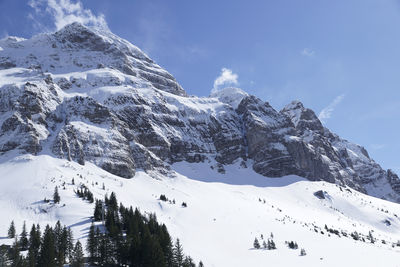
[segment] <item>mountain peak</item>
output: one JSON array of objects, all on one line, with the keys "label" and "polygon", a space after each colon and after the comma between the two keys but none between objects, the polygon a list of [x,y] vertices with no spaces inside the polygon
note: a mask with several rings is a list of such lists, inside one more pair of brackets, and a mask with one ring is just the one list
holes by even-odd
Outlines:
[{"label": "mountain peak", "polygon": [[314,112],[310,109],[304,107],[303,103],[297,100],[294,100],[289,104],[284,107],[281,111],[282,114],[284,114],[289,117],[297,129],[303,130],[307,129],[314,130],[323,130],[323,128],[322,124]]},{"label": "mountain peak", "polygon": [[304,106],[302,102],[298,100],[293,100],[293,101],[284,107],[284,109],[289,110],[304,109]]},{"label": "mountain peak", "polygon": [[137,87],[151,87],[177,95],[186,96],[186,93],[172,75],[158,65],[136,46],[107,30],[86,26],[78,22],[74,22],[53,33],[40,34],[22,42],[17,42],[19,39],[11,40],[4,40],[0,43],[3,50],[0,50],[0,69],[6,69],[16,67],[28,69],[33,69],[41,73],[62,74],[92,71],[98,69],[112,69],[118,72],[122,75],[128,76],[125,80],[129,83],[133,83],[132,80],[141,81]]},{"label": "mountain peak", "polygon": [[209,97],[213,97],[217,98],[222,102],[230,105],[235,109],[236,109],[244,97],[249,96],[249,94],[242,90],[243,89],[232,87],[228,87],[219,90],[213,91]]}]

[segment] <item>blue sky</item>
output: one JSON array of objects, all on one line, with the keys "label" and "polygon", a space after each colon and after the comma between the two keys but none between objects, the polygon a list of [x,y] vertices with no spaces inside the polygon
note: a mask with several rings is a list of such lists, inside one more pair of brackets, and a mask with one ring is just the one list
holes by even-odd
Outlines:
[{"label": "blue sky", "polygon": [[[189,94],[208,96],[223,68],[226,78],[237,82],[236,86],[269,102],[278,110],[294,99],[299,100],[322,116],[326,126],[343,137],[366,147],[372,157],[385,168],[391,168],[400,173],[399,141],[400,123],[400,0],[343,0],[338,1],[320,0],[308,1],[268,0],[238,1],[142,0],[86,0],[74,6],[78,2],[71,0],[40,0],[28,1],[0,0],[0,37],[11,35],[29,37],[36,33],[54,30],[68,20],[79,19],[94,23],[107,23],[110,30],[141,48],[152,58],[174,75]],[[71,11],[70,17],[66,11],[69,7]]]}]

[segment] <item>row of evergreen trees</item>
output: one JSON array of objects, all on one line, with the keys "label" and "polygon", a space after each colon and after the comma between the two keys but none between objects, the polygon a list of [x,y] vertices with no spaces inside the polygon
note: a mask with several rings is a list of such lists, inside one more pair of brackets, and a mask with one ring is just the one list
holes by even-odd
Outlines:
[{"label": "row of evergreen trees", "polygon": [[94,200],[93,194],[85,185],[81,184],[80,188],[79,188],[74,192],[76,193],[78,197],[88,201],[93,204]]},{"label": "row of evergreen trees", "polygon": [[[94,214],[94,221],[103,221],[103,225],[96,225],[93,222],[90,228],[88,237],[87,248],[90,263],[94,265],[107,266],[139,266],[192,267],[196,266],[191,257],[184,255],[182,246],[178,238],[174,244],[165,225],[158,223],[155,214],[151,214],[147,216],[142,215],[138,209],[128,208],[118,203],[115,194],[111,193],[110,197],[105,197],[104,202],[96,199]],[[199,266],[204,266],[200,261]]]},{"label": "row of evergreen trees", "polygon": [[[30,231],[29,236],[26,230],[26,224],[24,222],[21,234],[18,236],[16,233],[14,222],[11,223],[8,233],[8,236],[15,239],[13,245],[9,248],[2,247],[0,258],[0,266],[25,267],[33,267],[37,266],[46,267],[53,267],[62,266],[69,261],[71,267],[79,267],[84,266],[84,256],[82,246],[78,240],[74,246],[71,228],[62,225],[58,220],[54,228],[47,225],[42,234],[41,232],[39,224],[33,224]],[[28,251],[27,256],[22,256],[21,251]]]},{"label": "row of evergreen trees", "polygon": [[[89,255],[89,260],[92,265],[105,266],[129,266],[196,267],[191,257],[186,255],[178,238],[174,244],[165,225],[157,223],[156,214],[142,215],[138,209],[127,208],[117,202],[116,196],[113,192],[109,198],[105,197],[104,201],[96,199],[93,220],[104,222],[96,227],[93,221],[90,227],[86,249]],[[42,234],[39,225],[33,224],[28,236],[25,221],[21,234],[17,235],[14,222],[12,220],[8,232],[8,237],[16,239],[11,247],[0,246],[0,266],[36,267],[34,266],[49,267],[63,266],[67,262],[73,267],[84,266],[84,256],[81,244],[78,240],[74,246],[71,229],[63,225],[58,221],[53,228],[47,225]],[[89,191],[82,187],[78,191],[86,200]],[[24,256],[19,252],[27,251]],[[55,195],[59,194],[56,186]],[[204,266],[201,261],[198,266]]]}]

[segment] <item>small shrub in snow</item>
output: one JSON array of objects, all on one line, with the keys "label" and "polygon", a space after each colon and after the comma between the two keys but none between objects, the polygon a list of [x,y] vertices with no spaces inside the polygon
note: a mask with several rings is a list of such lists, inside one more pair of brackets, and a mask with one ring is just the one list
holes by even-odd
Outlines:
[{"label": "small shrub in snow", "polygon": [[161,194],[159,200],[164,201],[168,201],[167,197],[163,194]]},{"label": "small shrub in snow", "polygon": [[302,248],[300,252],[300,256],[305,256],[306,254],[306,252],[304,248]]},{"label": "small shrub in snow", "polygon": [[358,241],[360,239],[359,235],[355,230],[352,234],[351,232],[351,236],[353,239]]},{"label": "small shrub in snow", "polygon": [[292,241],[286,241],[285,243],[287,244],[290,249],[298,249],[298,244],[296,242]]},{"label": "small shrub in snow", "polygon": [[267,249],[269,250],[273,250],[276,249],[276,246],[273,240],[272,239],[268,239],[267,245]]},{"label": "small shrub in snow", "polygon": [[253,243],[253,247],[256,249],[260,249],[260,245],[259,242],[257,238],[256,237]]},{"label": "small shrub in snow", "polygon": [[372,231],[369,231],[368,239],[369,239],[371,243],[375,243],[375,239],[372,234]]}]

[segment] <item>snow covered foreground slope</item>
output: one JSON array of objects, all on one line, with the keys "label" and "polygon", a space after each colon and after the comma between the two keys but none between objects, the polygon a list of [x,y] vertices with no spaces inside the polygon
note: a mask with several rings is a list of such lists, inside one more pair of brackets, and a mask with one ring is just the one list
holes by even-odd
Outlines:
[{"label": "snow covered foreground slope", "polygon": [[[2,191],[0,198],[0,243],[9,243],[13,241],[5,238],[8,225],[13,218],[16,222],[17,229],[21,229],[24,220],[29,224],[39,222],[43,225],[49,223],[54,224],[58,219],[73,229],[74,236],[85,242],[94,206],[77,197],[73,191],[82,182],[99,198],[114,191],[122,204],[137,206],[143,212],[155,212],[159,220],[165,223],[174,238],[180,238],[187,253],[193,256],[196,261],[201,260],[208,266],[383,266],[397,266],[400,255],[400,247],[391,245],[400,239],[400,221],[398,217],[400,206],[394,203],[374,198],[349,189],[325,182],[312,182],[296,176],[288,176],[281,179],[265,178],[249,168],[243,168],[236,164],[227,167],[225,175],[211,169],[203,163],[178,163],[173,165],[174,175],[157,179],[149,177],[145,172],[139,171],[133,179],[124,179],[113,175],[90,163],[83,166],[76,163],[47,156],[36,156],[24,155],[0,163],[0,187]],[[253,242],[255,237],[261,240],[260,236],[268,237],[272,231],[278,250],[253,250]],[[44,197],[51,198],[55,185],[61,186],[65,182],[66,190],[60,190],[61,200],[60,204],[55,205],[43,202]],[[354,231],[367,236],[370,230],[376,240],[373,245],[365,236],[365,242],[353,240],[349,235]],[[285,241],[296,241],[299,245],[299,250],[291,250],[285,245]],[[163,193],[176,204],[161,201],[157,198]],[[325,225],[340,232],[340,237],[326,231]],[[324,191],[325,199],[320,199],[313,194],[320,190]],[[305,248],[307,256],[299,256],[300,248]],[[180,206],[183,201],[187,203],[186,209]],[[70,184],[73,177],[76,185]],[[104,182],[105,190],[101,189]]]}]

